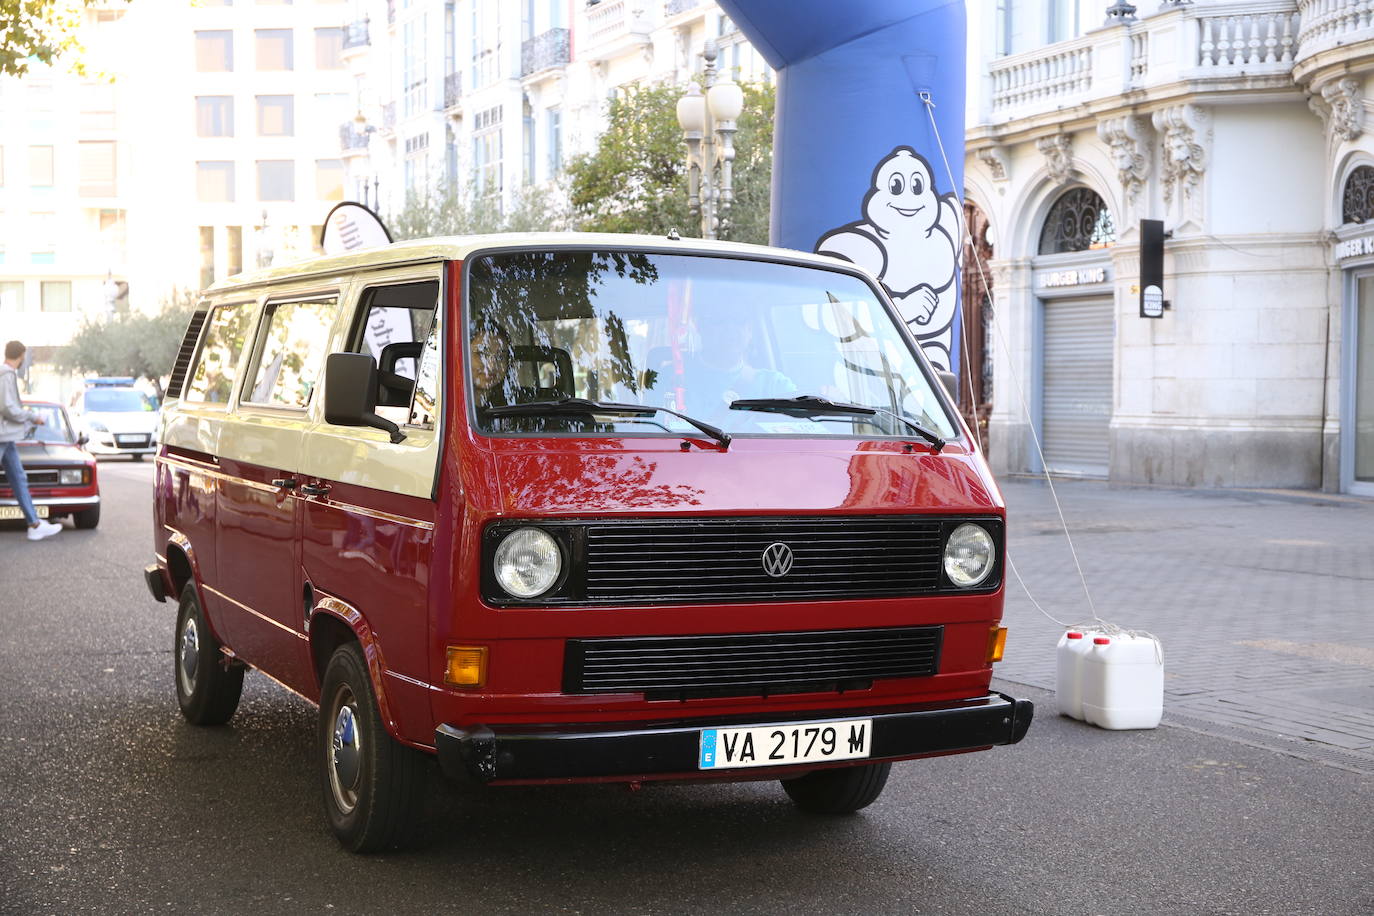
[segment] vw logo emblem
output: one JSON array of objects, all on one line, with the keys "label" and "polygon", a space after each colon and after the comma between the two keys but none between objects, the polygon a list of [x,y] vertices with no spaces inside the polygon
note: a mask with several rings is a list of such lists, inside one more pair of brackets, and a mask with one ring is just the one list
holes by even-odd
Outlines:
[{"label": "vw logo emblem", "polygon": [[775,542],[767,547],[762,554],[761,561],[765,573],[771,577],[780,578],[786,575],[791,571],[794,561],[793,552],[789,546],[780,542]]}]

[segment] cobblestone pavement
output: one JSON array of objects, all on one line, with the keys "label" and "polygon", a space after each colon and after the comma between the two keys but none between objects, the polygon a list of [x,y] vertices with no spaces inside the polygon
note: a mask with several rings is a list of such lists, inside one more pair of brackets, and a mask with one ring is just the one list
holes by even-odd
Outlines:
[{"label": "cobblestone pavement", "polygon": [[[1115,488],[1096,481],[1054,482],[1098,617],[1125,628],[1149,631],[1163,640],[1165,664],[1165,723],[1219,735],[1362,772],[1374,771],[1374,501],[1295,491],[1197,491],[1151,488]],[[1049,614],[1066,623],[1090,620],[1093,616],[1047,484],[1043,480],[1015,479],[1001,481],[1008,508],[1009,556],[1026,587],[1009,572],[1005,623],[1010,629],[1005,660],[995,668],[999,679],[1054,690],[1055,648],[1062,629],[1036,609],[1028,594]]]}]

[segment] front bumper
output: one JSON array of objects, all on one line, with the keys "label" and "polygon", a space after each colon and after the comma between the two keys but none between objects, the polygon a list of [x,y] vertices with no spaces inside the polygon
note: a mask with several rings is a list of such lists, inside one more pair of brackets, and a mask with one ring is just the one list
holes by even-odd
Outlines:
[{"label": "front bumper", "polygon": [[[478,726],[465,729],[443,724],[436,729],[435,742],[440,762],[447,776],[474,778],[482,782],[630,780],[673,778],[755,778],[779,771],[699,770],[701,728],[871,717],[873,724],[871,757],[850,764],[973,750],[1017,743],[1024,737],[1033,717],[1033,702],[996,694],[954,702],[905,707],[898,711],[835,710],[814,712],[785,719],[710,720],[684,724],[623,724],[576,731],[554,726],[513,728]],[[810,763],[783,768],[797,773],[817,767]]]},{"label": "front bumper", "polygon": [[[52,514],[62,514],[67,511],[74,511],[93,507],[100,504],[100,495],[66,497],[60,496],[44,496],[31,493],[31,498],[35,507],[42,506],[49,507]],[[12,497],[0,498],[0,506],[14,507],[19,505],[18,501]]]}]

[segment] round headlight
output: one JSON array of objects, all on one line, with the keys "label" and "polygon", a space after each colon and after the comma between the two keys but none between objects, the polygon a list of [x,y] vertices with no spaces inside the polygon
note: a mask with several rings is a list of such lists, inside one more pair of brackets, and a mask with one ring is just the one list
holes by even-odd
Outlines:
[{"label": "round headlight", "polygon": [[943,565],[946,575],[954,585],[964,588],[971,588],[983,582],[989,575],[994,565],[995,549],[991,535],[980,525],[966,523],[957,527],[950,536],[945,547]]},{"label": "round headlight", "polygon": [[497,582],[507,593],[516,598],[532,598],[549,590],[557,581],[561,568],[561,553],[555,540],[548,533],[536,528],[527,527],[517,529],[506,536],[497,547],[494,557],[494,571]]}]

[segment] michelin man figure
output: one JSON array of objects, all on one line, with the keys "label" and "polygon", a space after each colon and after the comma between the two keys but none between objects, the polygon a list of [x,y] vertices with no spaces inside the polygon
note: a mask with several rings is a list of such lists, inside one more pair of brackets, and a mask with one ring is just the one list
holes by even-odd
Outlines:
[{"label": "michelin man figure", "polygon": [[936,195],[930,164],[910,147],[899,146],[876,166],[862,206],[865,218],[827,232],[817,241],[816,252],[837,256],[865,268],[880,280],[935,367],[950,370],[952,333],[957,304],[955,275],[961,223],[959,205],[955,194]]}]

